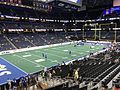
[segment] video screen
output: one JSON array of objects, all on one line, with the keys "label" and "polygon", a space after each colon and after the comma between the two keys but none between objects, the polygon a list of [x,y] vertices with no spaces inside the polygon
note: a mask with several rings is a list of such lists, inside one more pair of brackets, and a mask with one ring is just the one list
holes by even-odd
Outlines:
[{"label": "video screen", "polygon": [[113,6],[120,6],[120,0],[113,0]]},{"label": "video screen", "polygon": [[81,1],[79,0],[67,0],[75,3],[79,3]]}]

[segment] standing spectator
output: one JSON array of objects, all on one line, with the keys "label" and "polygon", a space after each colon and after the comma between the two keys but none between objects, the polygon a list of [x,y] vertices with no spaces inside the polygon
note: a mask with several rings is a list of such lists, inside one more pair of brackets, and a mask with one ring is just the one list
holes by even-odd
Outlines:
[{"label": "standing spectator", "polygon": [[47,67],[44,67],[44,72],[47,72]]},{"label": "standing spectator", "polygon": [[6,86],[6,90],[10,90],[12,86],[11,84],[11,80],[9,79],[8,78]]},{"label": "standing spectator", "polygon": [[74,70],[74,80],[78,80],[79,76],[78,73],[78,69],[76,70]]},{"label": "standing spectator", "polygon": [[30,84],[30,77],[29,73],[26,77],[27,85],[28,87]]},{"label": "standing spectator", "polygon": [[0,85],[0,90],[5,90],[5,85]]},{"label": "standing spectator", "polygon": [[73,66],[72,62],[70,63],[69,64],[69,77],[72,77],[73,69],[72,68],[72,64]]},{"label": "standing spectator", "polygon": [[13,82],[13,90],[16,90],[17,88],[17,80],[14,78],[12,82]]},{"label": "standing spectator", "polygon": [[52,70],[52,76],[53,78],[56,74],[55,70]]},{"label": "standing spectator", "polygon": [[66,65],[64,61],[62,61],[63,65]]},{"label": "standing spectator", "polygon": [[21,75],[19,84],[20,90],[24,90],[24,77],[22,76]]},{"label": "standing spectator", "polygon": [[27,86],[27,82],[25,77],[24,76],[22,80],[23,88],[26,88],[26,90],[27,90]]},{"label": "standing spectator", "polygon": [[44,79],[45,75],[45,72],[43,70],[41,73],[42,78]]},{"label": "standing spectator", "polygon": [[48,75],[49,82],[51,80],[52,76],[51,72],[49,70]]},{"label": "standing spectator", "polygon": [[47,79],[47,67],[44,67],[44,77],[46,81]]}]

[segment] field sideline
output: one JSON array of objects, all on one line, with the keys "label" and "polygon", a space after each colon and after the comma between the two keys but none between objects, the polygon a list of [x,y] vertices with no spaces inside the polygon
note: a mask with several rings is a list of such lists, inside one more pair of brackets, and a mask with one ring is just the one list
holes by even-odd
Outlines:
[{"label": "field sideline", "polygon": [[[88,44],[75,47],[74,48],[74,44],[68,44],[70,45],[65,45],[57,46],[46,48],[34,50],[22,52],[14,53],[15,54],[2,55],[1,57],[8,61],[27,73],[33,73],[41,70],[45,67],[49,67],[48,68],[52,66],[59,64],[57,63],[61,64],[64,60],[64,62],[67,62],[76,58],[82,57],[88,55],[92,52],[92,53],[102,50],[103,47],[105,47],[105,45],[94,45],[94,48],[90,48],[90,45]],[[43,52],[46,56],[47,54],[47,58],[46,60],[43,56]],[[69,54],[69,51],[71,51],[71,54]]]}]

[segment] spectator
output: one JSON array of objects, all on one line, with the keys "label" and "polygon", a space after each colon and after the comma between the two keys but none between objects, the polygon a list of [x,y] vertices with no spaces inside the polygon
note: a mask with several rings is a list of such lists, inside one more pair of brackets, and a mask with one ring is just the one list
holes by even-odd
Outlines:
[{"label": "spectator", "polygon": [[13,90],[16,90],[17,88],[17,80],[14,78],[12,82],[13,82]]},{"label": "spectator", "polygon": [[49,70],[48,75],[48,79],[51,80],[52,76],[51,72]]},{"label": "spectator", "polygon": [[23,87],[26,88],[26,90],[27,90],[27,83],[25,76],[23,80],[22,79]]},{"label": "spectator", "polygon": [[9,79],[8,78],[6,86],[6,90],[10,90],[12,86],[11,84],[11,80]]},{"label": "spectator", "polygon": [[56,74],[55,70],[52,70],[52,76],[53,78]]},{"label": "spectator", "polygon": [[78,70],[74,70],[74,80],[78,80],[79,76],[78,74]]}]

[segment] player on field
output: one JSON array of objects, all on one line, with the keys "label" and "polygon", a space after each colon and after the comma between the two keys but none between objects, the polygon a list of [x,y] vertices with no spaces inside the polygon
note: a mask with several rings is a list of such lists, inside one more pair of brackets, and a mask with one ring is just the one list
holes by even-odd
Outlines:
[{"label": "player on field", "polygon": [[76,45],[75,43],[74,47],[78,46]]},{"label": "player on field", "polygon": [[69,55],[71,55],[71,53],[73,52],[69,51]]},{"label": "player on field", "polygon": [[46,56],[44,56],[47,61],[48,56],[47,58],[47,54],[44,55]]},{"label": "player on field", "polygon": [[42,57],[45,57],[45,55],[46,54],[42,53]]}]

